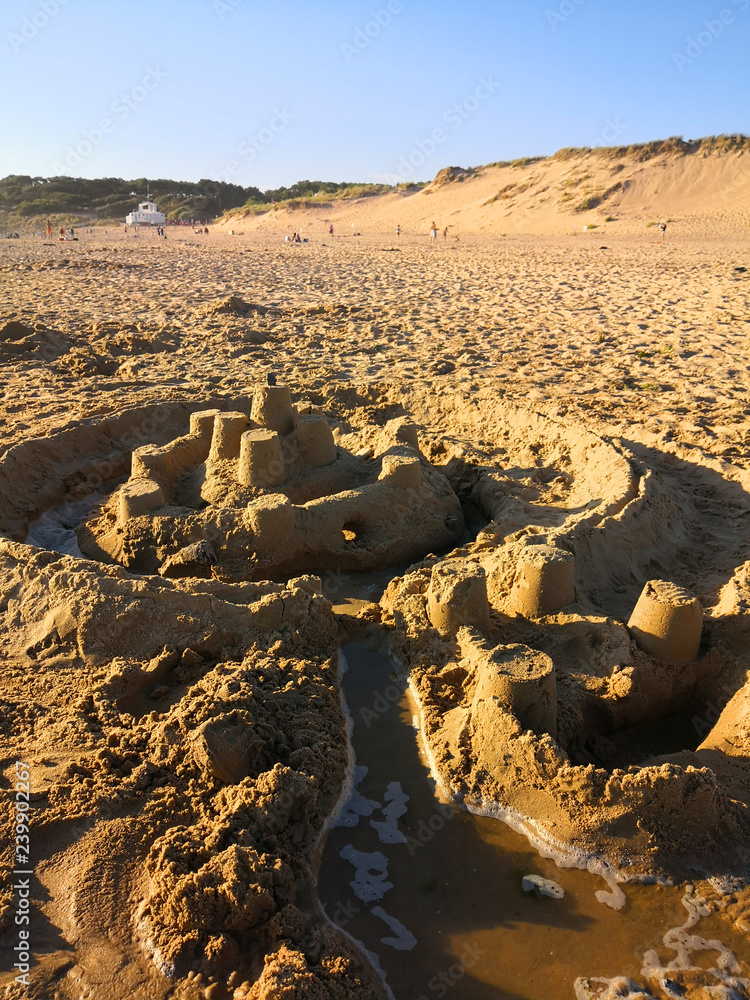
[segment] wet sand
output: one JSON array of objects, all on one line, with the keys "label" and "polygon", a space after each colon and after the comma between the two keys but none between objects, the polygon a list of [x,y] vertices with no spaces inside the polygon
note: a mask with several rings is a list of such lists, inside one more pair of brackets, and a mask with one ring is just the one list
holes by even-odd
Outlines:
[{"label": "wet sand", "polygon": [[[659,981],[655,969],[644,974],[647,953],[654,951],[665,969],[678,958],[677,950],[664,946],[669,930],[683,925],[688,917],[684,901],[699,893],[692,883],[625,884],[623,904],[613,909],[597,899],[596,893],[609,887],[600,877],[539,856],[525,839],[504,824],[460,810],[438,793],[414,726],[416,705],[405,689],[401,667],[377,649],[387,638],[372,632],[364,643],[349,643],[342,648],[349,665],[342,684],[353,723],[352,743],[357,766],[366,770],[338,826],[327,836],[318,889],[327,917],[375,957],[395,998],[428,996],[457,984],[466,1000],[546,1000],[551,996],[574,997],[576,979]],[[713,914],[699,921],[691,933],[720,943],[732,952],[742,976],[750,974],[750,948],[746,937]],[[389,844],[372,824],[383,824],[389,798],[385,793],[396,781],[408,800],[396,828],[403,837]],[[372,867],[375,899],[364,898],[352,883],[357,874],[346,852],[352,847],[376,860]],[[524,891],[520,882],[531,873],[553,882],[565,891],[562,900]],[[690,951],[688,965],[706,969],[716,966],[717,949],[695,950]],[[387,915],[403,926],[395,934],[384,921]],[[721,976],[706,975],[706,983],[721,988]],[[378,864],[377,855],[385,855],[387,865]]]}]

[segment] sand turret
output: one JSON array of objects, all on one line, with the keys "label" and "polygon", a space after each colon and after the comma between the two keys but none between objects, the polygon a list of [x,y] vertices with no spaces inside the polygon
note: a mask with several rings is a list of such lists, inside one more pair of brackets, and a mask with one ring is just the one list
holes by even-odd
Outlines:
[{"label": "sand turret", "polygon": [[190,414],[190,434],[207,441],[210,447],[215,419],[221,412],[217,409],[208,409],[194,412]]},{"label": "sand turret", "polygon": [[700,603],[689,591],[670,582],[661,580],[652,580],[645,585],[628,623],[629,630],[641,649],[656,659],[668,663],[678,665],[687,664],[697,657],[700,644],[703,619],[703,612]]},{"label": "sand turret", "polygon": [[390,485],[405,489],[418,489],[422,482],[422,472],[419,458],[400,454],[387,454],[383,456],[381,469],[380,480],[385,481]]},{"label": "sand turret", "polygon": [[325,417],[316,415],[299,416],[296,430],[298,442],[304,459],[308,465],[315,467],[322,467],[333,463],[336,459],[337,452],[331,429]]},{"label": "sand turret", "polygon": [[513,644],[488,650],[480,648],[469,657],[474,661],[478,680],[471,710],[475,710],[479,702],[495,697],[510,709],[525,729],[529,729],[538,734],[548,733],[554,737],[557,731],[557,719],[556,675],[553,662],[546,654],[523,645]]},{"label": "sand turret", "polygon": [[247,428],[247,418],[245,414],[240,412],[219,413],[214,419],[213,432],[209,462],[236,458],[239,453],[242,435]]},{"label": "sand turret", "polygon": [[467,625],[474,626],[482,632],[488,632],[490,623],[485,571],[478,563],[457,560],[433,566],[430,584],[427,593],[427,615],[432,625],[443,634],[455,633],[459,627]]},{"label": "sand turret", "polygon": [[162,506],[165,502],[163,492],[159,484],[149,479],[137,479],[124,484],[119,491],[119,523],[124,524],[131,518],[150,513]]},{"label": "sand turret", "polygon": [[246,431],[242,434],[238,470],[238,481],[246,486],[267,487],[278,485],[284,479],[284,465],[282,457],[280,437],[277,432],[266,429],[255,429]]},{"label": "sand turret", "polygon": [[294,413],[291,402],[290,390],[285,384],[274,386],[260,386],[256,388],[254,393],[251,412],[251,420],[259,426],[273,430],[283,435],[290,433],[294,428]]},{"label": "sand turret", "polygon": [[527,545],[520,554],[516,577],[511,594],[510,609],[529,618],[536,618],[554,613],[575,600],[574,559],[571,553],[550,545]]},{"label": "sand turret", "polygon": [[268,494],[250,504],[247,509],[247,519],[254,535],[261,540],[264,547],[270,549],[281,548],[289,544],[294,534],[295,522],[295,513],[294,508],[288,498],[282,494]]}]

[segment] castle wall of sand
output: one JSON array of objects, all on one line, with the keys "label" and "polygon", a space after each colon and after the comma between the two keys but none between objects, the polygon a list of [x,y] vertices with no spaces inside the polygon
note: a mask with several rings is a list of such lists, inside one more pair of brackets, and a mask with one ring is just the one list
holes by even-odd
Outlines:
[{"label": "castle wall of sand", "polygon": [[133,450],[146,441],[170,440],[175,429],[187,421],[191,412],[201,409],[200,402],[176,402],[133,407],[105,418],[95,418],[74,423],[71,427],[41,438],[31,438],[14,445],[3,455],[0,464],[0,532],[21,540],[25,538],[29,520],[71,495],[83,497],[101,486],[127,474],[131,468]]},{"label": "castle wall of sand", "polygon": [[369,570],[412,560],[430,549],[438,550],[456,542],[465,528],[460,504],[449,485],[420,454],[417,427],[401,418],[372,429],[373,447],[358,457],[336,445],[330,424],[321,414],[295,412],[287,386],[257,387],[249,410],[201,410],[190,413],[190,431],[159,445],[147,444],[133,450],[130,478],[77,530],[79,545],[86,556],[120,563],[130,569],[166,575],[213,575],[236,580],[271,578],[305,568]]}]

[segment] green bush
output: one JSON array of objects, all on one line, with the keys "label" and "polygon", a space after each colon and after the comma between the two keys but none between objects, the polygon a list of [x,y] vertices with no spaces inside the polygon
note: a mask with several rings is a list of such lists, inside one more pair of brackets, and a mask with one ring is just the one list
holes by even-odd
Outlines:
[{"label": "green bush", "polygon": [[597,196],[590,196],[583,199],[575,208],[575,212],[582,212],[591,210],[597,207],[601,203],[601,199]]}]

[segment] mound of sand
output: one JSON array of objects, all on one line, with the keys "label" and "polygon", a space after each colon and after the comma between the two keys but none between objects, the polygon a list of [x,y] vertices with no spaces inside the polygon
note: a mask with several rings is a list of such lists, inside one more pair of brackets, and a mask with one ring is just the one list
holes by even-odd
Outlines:
[{"label": "mound of sand", "polygon": [[[27,701],[3,704],[3,730],[15,733],[15,753],[34,772],[34,846],[38,880],[55,901],[49,912],[81,956],[81,976],[98,997],[128,994],[135,976],[149,982],[149,996],[194,996],[190,986],[228,980],[254,998],[276,996],[278,974],[336,997],[379,996],[339,937],[311,916],[312,859],[326,820],[340,793],[347,765],[347,748],[337,680],[337,632],[328,601],[312,593],[308,582],[234,588],[198,582],[156,584],[93,564],[4,542],[0,547],[3,608],[2,634],[7,637],[5,686],[24,682]],[[37,967],[29,996],[46,996],[57,958]],[[6,932],[12,920],[12,900],[5,895],[0,919]],[[165,975],[182,983],[177,995]],[[45,932],[36,928],[39,949]]]},{"label": "mound of sand", "polygon": [[221,230],[229,231],[241,224],[244,233],[300,231],[305,236],[321,234],[332,222],[336,234],[392,232],[400,225],[403,233],[427,235],[433,220],[441,230],[447,226],[451,240],[462,233],[526,234],[561,234],[594,226],[616,235],[643,233],[648,223],[668,222],[668,238],[674,233],[746,236],[750,222],[750,154],[747,143],[666,144],[561,151],[553,156],[469,169],[449,166],[440,170],[432,182],[416,190],[407,189],[369,197],[318,204],[311,202],[282,205],[263,214],[246,213],[237,208],[216,223]]}]

